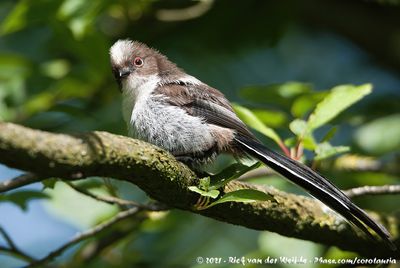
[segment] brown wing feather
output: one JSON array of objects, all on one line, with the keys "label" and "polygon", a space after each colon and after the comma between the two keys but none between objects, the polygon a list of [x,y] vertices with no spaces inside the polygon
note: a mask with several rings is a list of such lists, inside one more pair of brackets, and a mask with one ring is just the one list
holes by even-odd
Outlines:
[{"label": "brown wing feather", "polygon": [[204,118],[205,122],[222,127],[235,130],[239,134],[252,139],[256,139],[254,135],[250,132],[246,126],[237,116],[234,112],[232,107],[222,93],[215,89],[203,84],[198,85],[175,82],[161,85],[152,93],[154,94],[159,94],[167,97],[166,101],[172,105],[178,106],[187,111],[188,114]]}]

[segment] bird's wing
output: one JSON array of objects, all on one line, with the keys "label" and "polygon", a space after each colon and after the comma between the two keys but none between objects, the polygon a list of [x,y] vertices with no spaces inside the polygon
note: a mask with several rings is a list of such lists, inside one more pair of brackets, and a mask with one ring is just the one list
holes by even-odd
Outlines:
[{"label": "bird's wing", "polygon": [[237,116],[234,112],[232,107],[221,92],[204,84],[185,84],[176,82],[176,83],[161,84],[152,94],[159,94],[165,97],[167,102],[172,105],[178,106],[186,111],[190,115],[202,118],[207,123],[234,130],[239,134],[248,138],[255,139],[256,141],[255,135],[251,133],[247,127]]}]

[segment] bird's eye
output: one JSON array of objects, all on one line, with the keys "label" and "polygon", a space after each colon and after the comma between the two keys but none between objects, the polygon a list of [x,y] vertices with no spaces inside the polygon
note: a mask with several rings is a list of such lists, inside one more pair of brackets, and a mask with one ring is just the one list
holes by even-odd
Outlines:
[{"label": "bird's eye", "polygon": [[142,66],[143,64],[143,59],[139,57],[136,57],[134,60],[134,65],[138,67]]}]

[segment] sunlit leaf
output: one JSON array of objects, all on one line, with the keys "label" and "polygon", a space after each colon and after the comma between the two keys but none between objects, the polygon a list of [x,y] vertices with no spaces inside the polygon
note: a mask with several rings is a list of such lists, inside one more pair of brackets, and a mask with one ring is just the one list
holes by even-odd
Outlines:
[{"label": "sunlit leaf", "polygon": [[203,177],[205,178],[201,178],[199,181],[199,186],[201,189],[208,190],[210,186],[210,177]]},{"label": "sunlit leaf", "polygon": [[259,167],[262,163],[258,162],[250,166],[247,166],[240,163],[235,163],[226,168],[219,173],[211,177],[211,181],[210,186],[212,189],[216,189],[221,187],[227,184],[228,182],[238,178],[244,174],[254,169]]},{"label": "sunlit leaf", "polygon": [[320,160],[325,159],[338,154],[347,152],[351,149],[347,146],[333,146],[329,143],[328,142],[324,142],[322,143],[317,145],[316,150],[315,148],[316,155],[315,160]]},{"label": "sunlit leaf", "polygon": [[317,92],[313,92],[308,94],[302,95],[295,100],[292,105],[291,110],[292,115],[298,118],[302,118],[303,117],[315,107],[328,93],[328,91],[321,91]]},{"label": "sunlit leaf", "polygon": [[372,84],[365,84],[360,86],[346,85],[338,86],[332,89],[330,93],[320,102],[310,116],[308,122],[308,128],[311,130],[315,129],[325,124],[331,120],[344,110],[362,98],[366,95],[372,92]]},{"label": "sunlit leaf", "polygon": [[287,121],[287,117],[286,113],[279,111],[275,111],[263,109],[253,109],[252,111],[257,118],[262,122],[268,126],[275,127],[282,127]]},{"label": "sunlit leaf", "polygon": [[306,149],[314,150],[316,146],[316,143],[312,134],[312,133],[308,127],[307,122],[303,120],[299,119],[295,119],[290,123],[289,127],[292,132],[297,136],[298,140],[301,140],[303,145]]},{"label": "sunlit leaf", "polygon": [[210,197],[214,199],[217,198],[220,193],[221,192],[215,189],[207,191],[201,189],[196,186],[189,186],[188,189],[193,192],[195,192],[201,195],[206,197]]},{"label": "sunlit leaf", "polygon": [[234,105],[233,106],[235,111],[240,119],[249,126],[275,141],[276,143],[281,144],[282,142],[279,136],[278,135],[273,129],[268,127],[264,124],[248,109],[242,106],[236,104]]},{"label": "sunlit leaf", "polygon": [[228,202],[239,202],[248,203],[260,201],[265,201],[273,199],[272,197],[264,192],[252,189],[243,189],[231,192],[230,192],[226,194],[216,201],[207,206],[207,208],[223,203]]},{"label": "sunlit leaf", "polygon": [[294,119],[289,125],[290,130],[297,136],[300,137],[302,137],[306,135],[308,130],[307,126],[307,122],[303,120],[299,119]]},{"label": "sunlit leaf", "polygon": [[307,83],[297,82],[285,82],[287,83],[280,84],[277,91],[279,92],[282,97],[287,98],[291,98],[299,95],[303,93],[309,92],[313,89],[312,88],[311,84]]}]

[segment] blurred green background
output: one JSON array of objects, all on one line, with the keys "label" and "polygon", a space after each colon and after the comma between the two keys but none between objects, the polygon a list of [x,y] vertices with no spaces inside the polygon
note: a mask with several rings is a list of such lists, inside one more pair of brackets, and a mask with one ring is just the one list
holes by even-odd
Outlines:
[{"label": "blurred green background", "polygon": [[[179,0],[149,1],[22,0],[1,0],[0,5],[0,120],[9,121],[44,130],[67,133],[102,130],[125,135],[126,129],[120,110],[121,97],[111,73],[108,49],[118,39],[130,38],[141,41],[159,50],[192,75],[224,92],[229,99],[252,109],[266,125],[275,129],[288,145],[294,136],[287,125],[295,118],[305,118],[327,90],[339,84],[371,84],[375,87],[372,93],[314,134],[319,140],[333,127],[337,128],[331,144],[351,146],[350,154],[327,159],[319,163],[320,169],[342,188],[399,183],[400,110],[400,6],[398,1],[363,1],[359,0],[337,1],[270,1],[252,0],[240,1],[218,0],[185,1]],[[159,213],[142,222],[128,222],[115,227],[105,245],[100,245],[94,240],[82,243],[68,251],[57,262],[69,267],[197,267],[196,257],[259,257],[302,256],[310,259],[321,256],[332,258],[355,255],[334,248],[225,224],[186,212],[173,210],[167,213]],[[0,223],[12,236],[19,246],[36,257],[41,257],[68,240],[77,230],[84,230],[117,212],[117,208],[94,201],[75,192],[59,181],[54,188],[44,190],[52,198],[29,201],[24,211],[11,202],[0,202]],[[370,198],[364,197],[354,200],[363,207],[388,212],[398,211],[399,197],[382,196]],[[147,200],[145,194],[131,184],[110,181],[121,197],[141,201]],[[256,180],[288,191],[303,193],[275,175]],[[108,193],[101,178],[93,178],[88,187],[101,194]],[[24,262],[0,254],[1,267],[17,267]],[[8,179],[20,173],[0,165],[0,180]],[[23,188],[32,191],[41,191],[42,184]],[[271,140],[265,139],[266,144],[278,149]],[[307,159],[312,159],[312,152],[306,152]],[[214,267],[231,267],[221,264]]]}]

